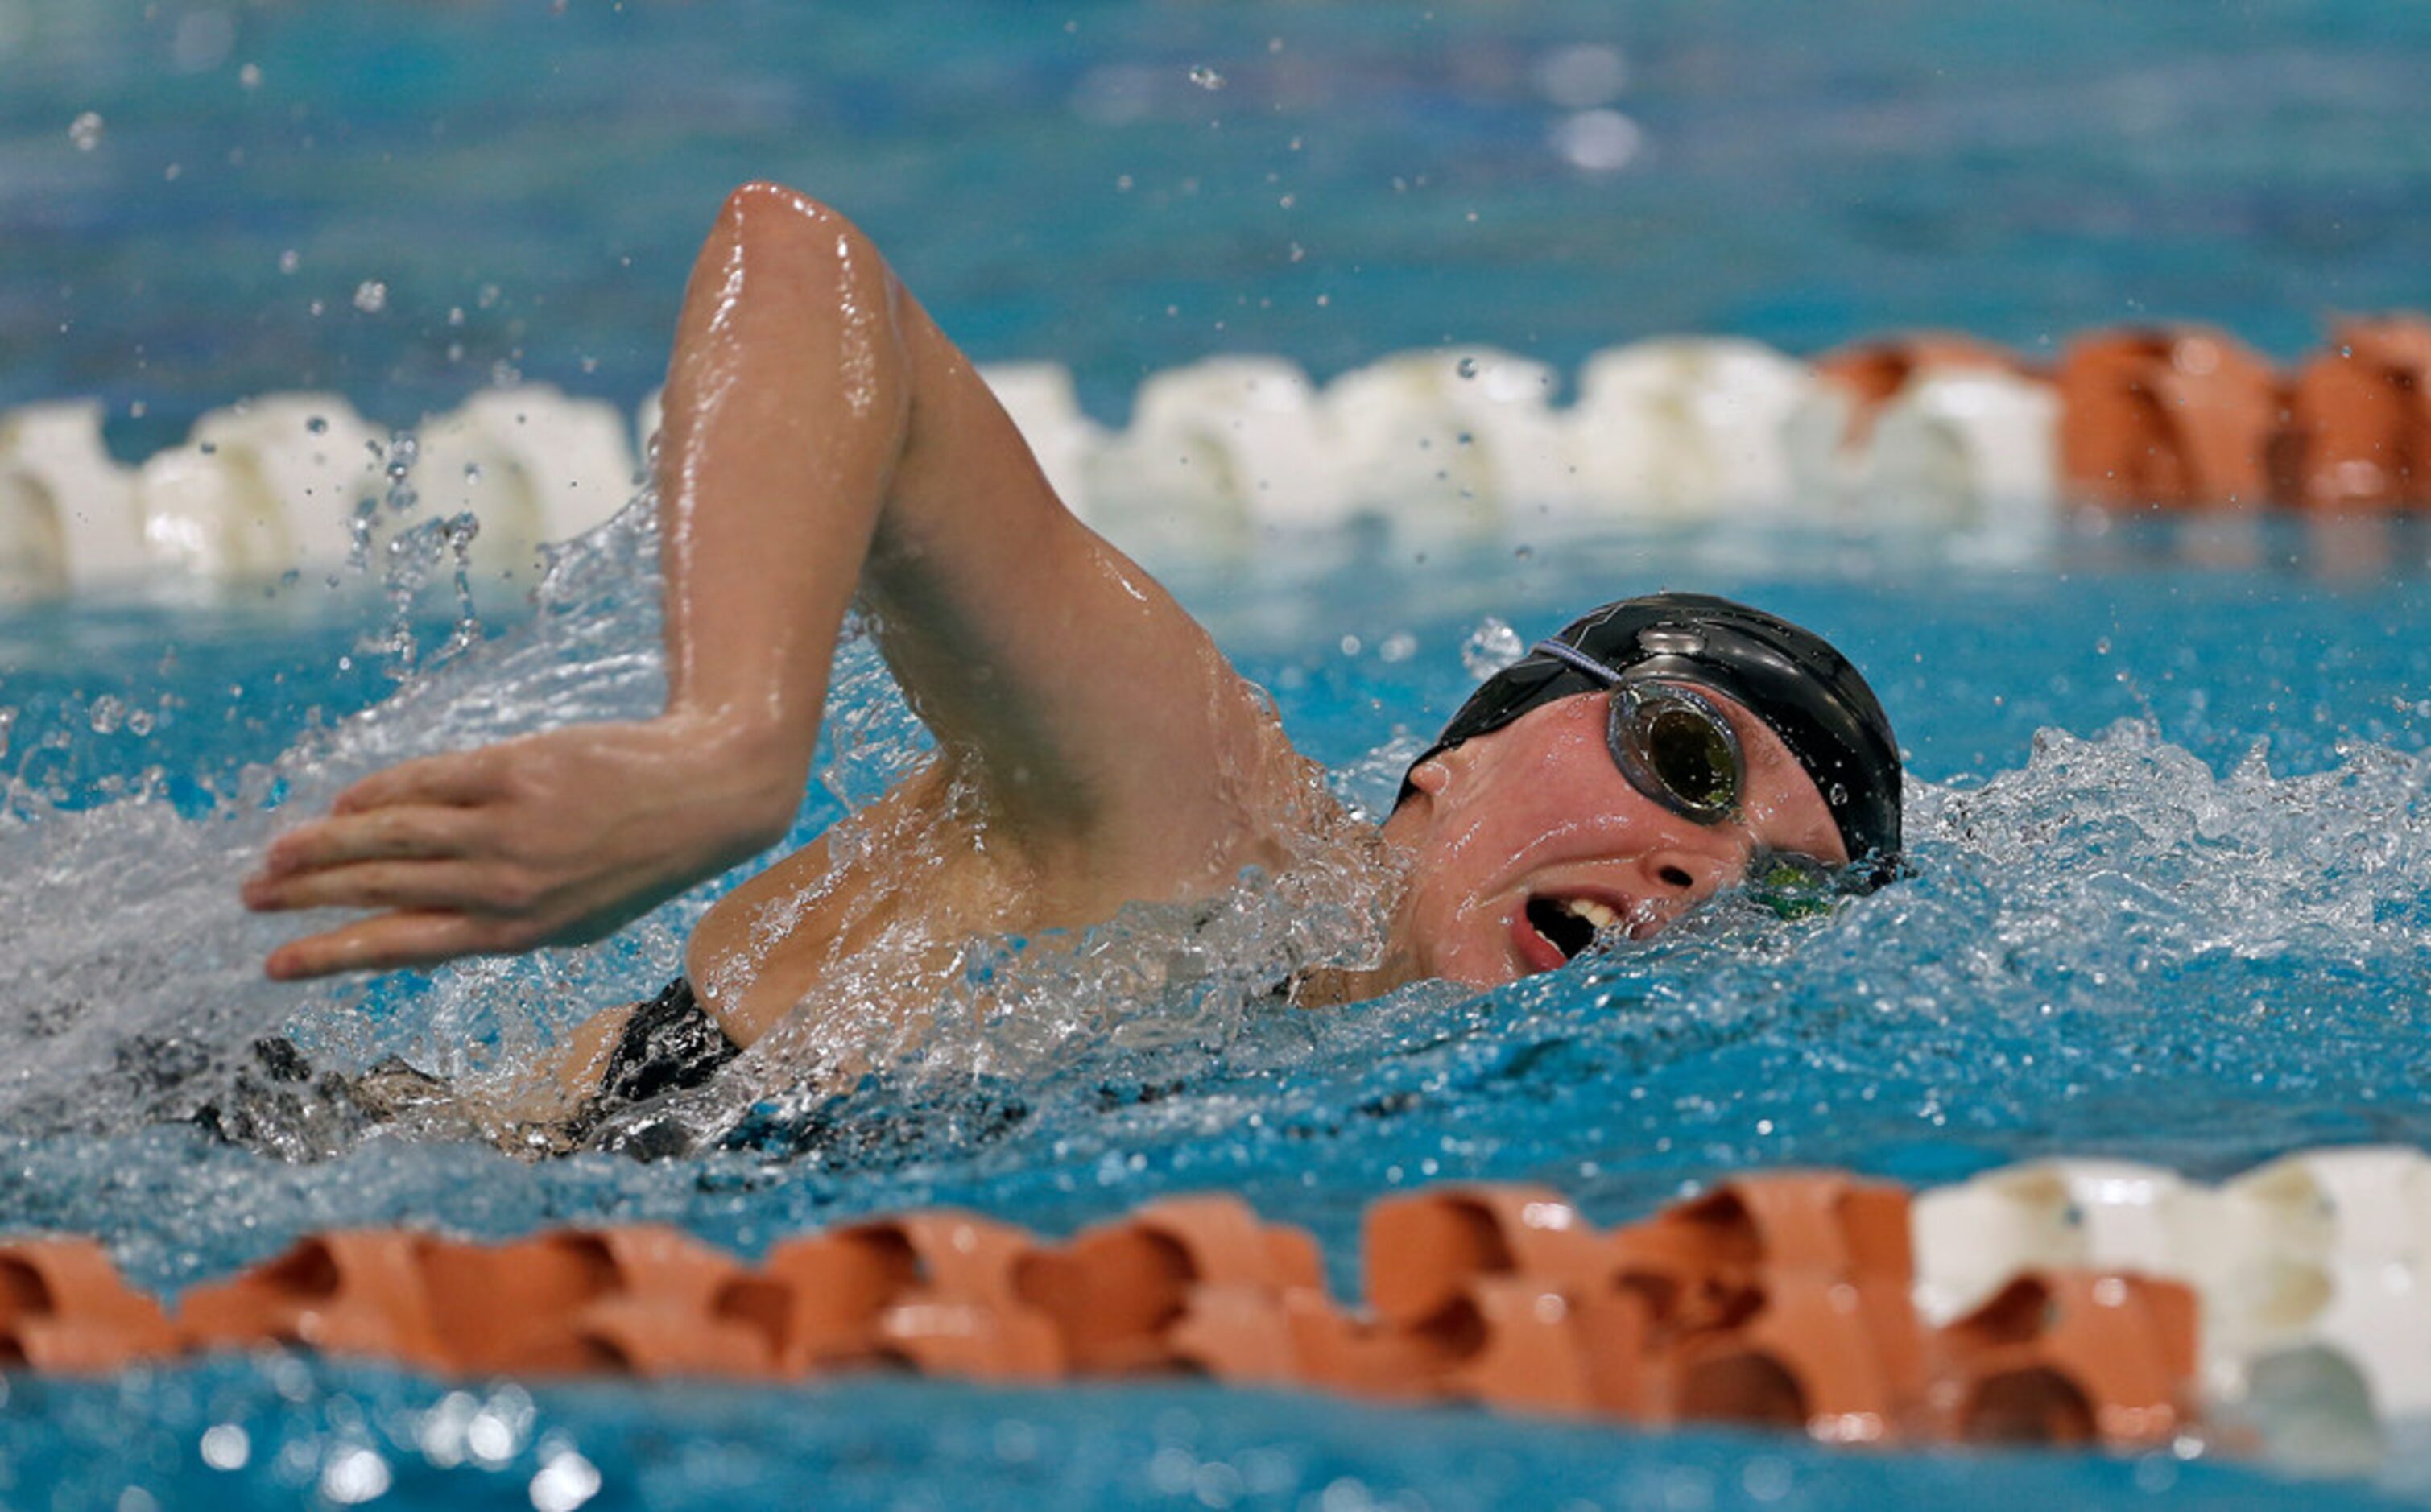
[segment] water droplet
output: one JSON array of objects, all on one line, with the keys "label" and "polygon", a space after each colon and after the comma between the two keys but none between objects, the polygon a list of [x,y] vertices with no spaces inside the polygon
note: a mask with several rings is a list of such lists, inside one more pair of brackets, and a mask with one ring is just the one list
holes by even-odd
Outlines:
[{"label": "water droplet", "polygon": [[281,251],[277,263],[282,275],[292,275],[297,271],[300,266],[300,255],[297,250],[292,248]]},{"label": "water droplet", "polygon": [[569,1450],[550,1458],[529,1484],[529,1499],[538,1512],[571,1512],[593,1498],[603,1485],[599,1470],[578,1453]]},{"label": "water droplet", "polygon": [[249,1434],[242,1425],[229,1422],[217,1424],[206,1430],[201,1436],[200,1448],[202,1460],[213,1470],[232,1470],[243,1468],[249,1459],[251,1449]]},{"label": "water droplet", "polygon": [[1517,630],[1500,618],[1487,617],[1470,633],[1464,644],[1461,654],[1464,667],[1471,677],[1482,680],[1511,665],[1524,654],[1525,647]]},{"label": "water droplet", "polygon": [[115,696],[104,695],[93,699],[88,713],[88,723],[94,733],[107,734],[115,732],[124,724],[126,711],[125,703]]},{"label": "water droplet", "polygon": [[323,1466],[319,1487],[323,1496],[331,1502],[347,1505],[360,1504],[385,1495],[392,1483],[392,1471],[385,1459],[368,1447],[355,1446],[340,1450]]},{"label": "water droplet", "polygon": [[241,87],[248,92],[258,90],[262,82],[262,72],[257,63],[248,62],[241,66],[239,76]]},{"label": "water droplet", "polygon": [[374,280],[366,280],[360,283],[353,295],[353,304],[358,310],[367,313],[377,313],[385,309],[388,297],[388,290],[384,282]]},{"label": "water droplet", "polygon": [[1600,109],[1579,111],[1561,122],[1551,134],[1554,151],[1577,167],[1591,172],[1613,172],[1626,166],[1637,158],[1644,144],[1644,131],[1630,118],[1616,110]]},{"label": "water droplet", "polygon": [[106,126],[103,116],[97,112],[88,110],[75,117],[69,128],[69,137],[79,151],[92,151],[100,143]]},{"label": "water droplet", "polygon": [[1205,65],[1191,67],[1188,76],[1193,83],[1203,90],[1214,92],[1223,89],[1229,81],[1219,71]]}]

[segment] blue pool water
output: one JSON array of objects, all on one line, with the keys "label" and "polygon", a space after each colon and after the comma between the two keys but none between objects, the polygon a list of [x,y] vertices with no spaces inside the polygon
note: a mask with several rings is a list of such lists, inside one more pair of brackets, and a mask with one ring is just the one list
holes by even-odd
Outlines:
[{"label": "blue pool water", "polygon": [[[533,687],[569,664],[582,713],[650,697],[610,670],[650,634],[649,589],[622,550],[581,551],[545,624],[511,623],[364,722],[343,719],[387,680],[334,670],[360,628],[330,605],[282,626],[279,605],[18,645],[23,771],[56,786],[4,832],[9,936],[29,943],[0,973],[12,1037],[0,1207],[16,1222],[103,1234],[145,1284],[172,1288],[269,1254],[310,1228],[398,1219],[499,1236],[551,1223],[660,1218],[750,1253],[798,1229],[912,1204],[956,1203],[1059,1234],[1172,1192],[1225,1188],[1319,1235],[1341,1291],[1355,1290],[1356,1215],[1376,1195],[1439,1179],[1544,1180],[1618,1222],[1732,1170],[1824,1162],[1928,1184],[2041,1152],[2115,1153],[2216,1177],[2292,1147],[2367,1139],[2431,1143],[2421,1086],[2431,943],[2422,624],[2431,588],[2419,569],[2324,581],[2302,535],[2273,532],[2255,570],[2173,567],[2170,535],[2073,537],[2052,570],[2018,575],[1926,566],[1735,570],[1763,548],[1712,535],[1493,552],[1304,581],[1183,587],[1353,797],[1390,780],[1397,734],[1433,724],[1467,685],[1462,651],[1501,612],[1526,634],[1618,588],[1690,581],[1772,603],[1837,635],[1875,677],[1912,752],[1916,880],[1819,921],[1787,926],[1718,912],[1699,929],[1479,998],[1434,986],[1333,1014],[1275,1014],[1179,995],[1124,1005],[1127,1033],[1099,1037],[1075,1017],[1009,1069],[975,1071],[951,1037],[843,1101],[806,1111],[836,1133],[807,1155],[741,1149],[651,1165],[598,1154],[532,1168],[463,1145],[370,1140],[315,1165],[279,1165],[159,1119],[219,1089],[247,1037],[283,1025],[339,1061],[389,1046],[446,1067],[654,983],[696,899],[596,948],[334,988],[275,989],[251,975],[277,927],[243,916],[226,886],[278,768],[301,803],[378,752],[492,731],[467,690]],[[1293,1503],[1341,1481],[1467,1505],[1517,1496],[1517,1470],[1595,1502],[1709,1494],[1720,1504],[1851,1505],[1985,1477],[1971,1459],[1817,1455],[1790,1445],[1383,1413],[1207,1391],[994,1394],[899,1384],[760,1395],[598,1387],[545,1392],[504,1467],[435,1467],[421,1439],[445,1388],[375,1370],[225,1364],[104,1387],[12,1385],[19,1449],[47,1480],[94,1414],[139,1425],[133,1485],[223,1485],[273,1502],[368,1448],[394,1478],[391,1505],[476,1484],[511,1499],[568,1447],[646,1504],[706,1504],[746,1465],[847,1500],[1008,1498],[1003,1455],[1116,1500],[1176,1471],[1173,1446]],[[2021,1458],[1998,1460],[1987,1499],[2270,1496],[2248,1470]],[[258,1453],[238,1471],[202,1464],[199,1434],[222,1421],[244,1424]],[[86,729],[97,695],[160,710],[148,734]],[[108,803],[99,790],[150,762],[183,775],[158,798]],[[843,708],[901,720],[864,679]],[[797,836],[840,812],[815,788]],[[663,1455],[630,1436],[663,1419]]]},{"label": "blue pool water", "polygon": [[[1775,529],[1507,540],[1469,551],[1178,574],[1177,586],[1352,797],[1372,800],[1473,679],[1464,653],[1504,621],[1529,636],[1613,594],[1658,584],[1742,595],[1832,633],[1875,679],[1911,752],[1918,879],[1822,920],[1785,926],[1722,909],[1666,940],[1480,998],[1435,987],[1316,1016],[1179,997],[1121,1002],[1123,1035],[1069,1003],[1007,1064],[949,1036],[837,1105],[764,1110],[762,1134],[811,1119],[844,1134],[806,1155],[746,1147],[645,1166],[601,1154],[528,1167],[463,1144],[367,1139],[298,1165],[210,1143],[180,1116],[222,1094],[253,1036],[285,1029],[330,1065],[393,1050],[471,1070],[662,981],[704,892],[595,948],[313,989],[272,988],[255,966],[283,927],[242,914],[231,882],[282,815],[398,754],[651,705],[653,612],[643,543],[616,531],[566,558],[547,612],[486,604],[483,646],[413,672],[361,646],[387,627],[377,596],[304,584],[187,609],[88,604],[1,615],[0,1221],[101,1235],[139,1282],[175,1290],[337,1224],[406,1220],[487,1236],[596,1219],[664,1218],[750,1254],[805,1226],[946,1201],[1061,1233],[1171,1192],[1228,1188],[1323,1240],[1338,1290],[1352,1290],[1357,1213],[1378,1195],[1439,1179],[1544,1180],[1615,1223],[1733,1170],[1823,1162],[1924,1184],[2044,1152],[2123,1154],[2210,1178],[2302,1145],[2431,1138],[2423,1018],[2431,981],[2431,543],[2410,524],[2372,535],[2072,528],[2031,567],[1968,566],[1935,540],[1789,538]],[[1144,372],[1217,350],[1282,351],[1325,372],[1444,339],[1500,343],[1558,363],[1655,330],[1742,331],[1803,350],[1888,326],[1958,325],[2037,350],[2085,324],[2157,315],[2213,318],[2288,355],[2327,310],[2429,305],[2431,18],[2362,0],[2191,8],[1591,4],[858,8],[624,6],[0,5],[0,403],[98,393],[128,456],[176,438],[195,412],[259,391],[328,385],[398,424],[511,370],[628,402],[654,382],[690,244],[730,181],[768,174],[817,190],[871,225],[946,326],[981,356],[1061,358],[1110,418]],[[729,1505],[782,1496],[848,1505],[1097,1504],[1544,1505],[2285,1504],[2287,1483],[2217,1459],[1824,1453],[1774,1437],[1637,1433],[1182,1387],[1019,1394],[889,1381],[778,1390],[451,1387],[376,1368],[226,1360],[88,1386],[9,1378],[0,1423],[0,1502],[36,1505]],[[862,793],[908,750],[901,712],[863,676],[839,704],[862,719],[836,782]],[[1577,114],[1620,114],[1643,151],[1609,173],[1564,156]],[[2396,1465],[2381,1484],[2304,1487],[2309,1504],[2423,1497],[2426,1467]],[[841,812],[814,786],[796,838]]]},{"label": "blue pool water", "polygon": [[[1961,328],[2037,352],[2088,325],[2162,317],[2217,321],[2280,356],[2308,345],[2322,313],[2423,305],[2431,221],[2430,14],[2378,0],[2284,0],[2146,7],[2051,0],[2019,10],[1914,0],[1506,0],[1418,6],[1082,0],[1056,7],[938,0],[902,8],[726,0],[713,21],[669,0],[429,6],[404,0],[305,8],[203,0],[6,0],[0,7],[0,405],[73,393],[106,395],[129,455],[176,440],[194,412],[253,392],[327,385],[392,425],[451,406],[498,367],[629,403],[659,380],[683,271],[724,190],[748,176],[778,176],[841,205],[871,229],[943,324],[982,360],[1051,357],[1075,365],[1093,408],[1118,416],[1142,374],[1215,351],[1283,352],[1329,375],[1394,349],[1455,341],[1514,346],[1568,369],[1595,347],[1659,332],[1745,333],[1802,353],[1891,328]],[[1578,167],[1568,122],[1596,109],[1619,114],[1637,147],[1613,171]],[[103,123],[89,151],[70,139],[86,111]],[[377,312],[353,304],[366,281],[385,289]]]}]

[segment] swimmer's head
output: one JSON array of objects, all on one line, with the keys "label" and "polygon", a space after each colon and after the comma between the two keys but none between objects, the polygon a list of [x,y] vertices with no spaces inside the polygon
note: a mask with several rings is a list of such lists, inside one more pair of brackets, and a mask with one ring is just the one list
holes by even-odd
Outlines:
[{"label": "swimmer's head", "polygon": [[1901,843],[1901,766],[1887,718],[1855,668],[1818,636],[1777,617],[1718,597],[1667,593],[1613,603],[1585,615],[1481,686],[1409,771],[1386,834],[1413,855],[1414,883],[1403,924],[1427,973],[1484,983],[1561,965],[1606,929],[1649,934],[1702,898],[1743,881],[1789,906],[1832,891],[1868,891],[1897,874]]}]

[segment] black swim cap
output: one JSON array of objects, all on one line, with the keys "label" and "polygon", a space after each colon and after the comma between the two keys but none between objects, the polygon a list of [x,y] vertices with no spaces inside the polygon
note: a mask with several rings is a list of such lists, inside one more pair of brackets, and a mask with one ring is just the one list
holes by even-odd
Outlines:
[{"label": "black swim cap", "polygon": [[[1896,876],[1901,847],[1902,767],[1889,722],[1871,690],[1852,664],[1819,636],[1776,616],[1715,596],[1666,593],[1616,601],[1577,619],[1553,638],[1618,673],[1641,667],[1653,675],[1711,688],[1747,706],[1777,735],[1822,794],[1853,863],[1848,880],[1861,888],[1875,887]],[[1533,653],[1484,681],[1411,768],[1459,744],[1500,729],[1542,704],[1603,688],[1587,674],[1551,655]],[[1414,790],[1405,774],[1400,798]]]}]

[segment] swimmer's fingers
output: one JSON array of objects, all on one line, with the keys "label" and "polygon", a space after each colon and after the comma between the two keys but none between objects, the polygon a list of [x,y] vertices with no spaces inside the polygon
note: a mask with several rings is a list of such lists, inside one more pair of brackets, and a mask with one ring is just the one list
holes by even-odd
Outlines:
[{"label": "swimmer's fingers", "polygon": [[363,920],[281,946],[267,958],[264,970],[275,980],[295,980],[349,971],[387,969],[431,965],[469,954],[508,949],[492,943],[493,926],[463,915],[437,912],[397,912]]},{"label": "swimmer's fingers", "polygon": [[518,868],[494,863],[403,860],[362,862],[247,881],[243,894],[247,906],[262,913],[323,907],[448,910],[518,918],[533,914],[544,902],[535,884]]},{"label": "swimmer's fingers", "polygon": [[482,748],[414,759],[366,776],[343,790],[332,802],[332,814],[344,815],[401,804],[440,805],[473,805],[499,797],[505,784],[498,747]]},{"label": "swimmer's fingers", "polygon": [[277,838],[267,848],[260,870],[248,885],[248,901],[253,884],[293,873],[359,862],[461,856],[475,851],[488,828],[477,811],[462,808],[412,805],[377,808],[365,813],[343,814],[300,827]]}]

